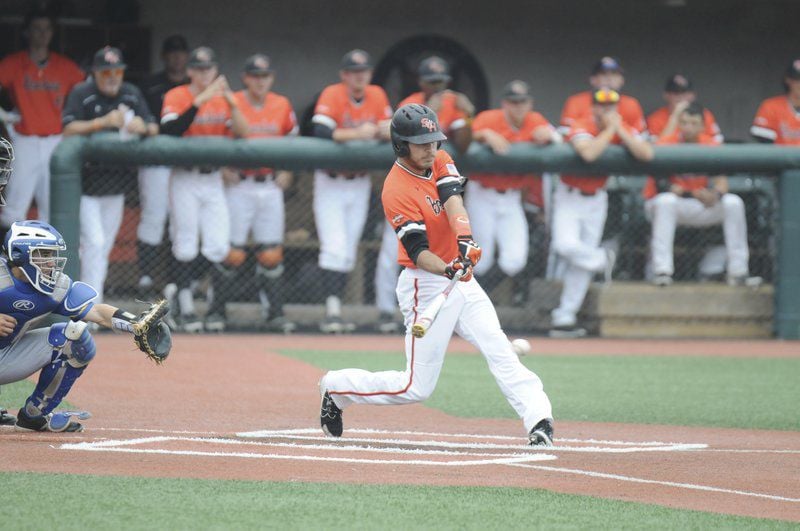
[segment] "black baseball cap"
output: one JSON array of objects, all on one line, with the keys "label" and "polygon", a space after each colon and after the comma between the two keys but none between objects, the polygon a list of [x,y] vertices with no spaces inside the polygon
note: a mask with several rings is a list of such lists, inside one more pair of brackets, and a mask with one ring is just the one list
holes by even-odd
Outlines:
[{"label": "black baseball cap", "polygon": [[681,74],[674,74],[666,81],[665,88],[665,92],[670,93],[683,93],[691,91],[693,87],[691,80],[687,77]]},{"label": "black baseball cap", "polygon": [[121,51],[117,48],[109,46],[105,46],[96,52],[93,58],[92,65],[92,70],[98,71],[122,68],[123,70],[127,66],[124,62]]},{"label": "black baseball cap", "polygon": [[205,46],[201,46],[194,49],[190,54],[187,66],[188,68],[203,69],[209,68],[217,66],[216,53],[210,48]]},{"label": "black baseball cap", "polygon": [[529,85],[523,81],[519,80],[513,80],[504,87],[502,95],[503,100],[515,102],[523,102],[532,99]]},{"label": "black baseball cap", "polygon": [[800,79],[800,59],[794,59],[788,66],[785,73],[785,77],[792,79]]},{"label": "black baseball cap", "polygon": [[422,60],[418,68],[418,75],[421,80],[427,82],[448,82],[452,79],[449,73],[449,64],[443,58],[436,56],[432,56]]},{"label": "black baseball cap", "polygon": [[616,72],[621,74],[625,73],[619,61],[616,57],[609,56],[605,56],[600,59],[594,66],[592,70],[592,75],[605,72]]},{"label": "black baseball cap", "polygon": [[244,70],[246,74],[255,75],[266,75],[272,73],[271,64],[269,57],[263,54],[254,54],[248,58],[245,64]]},{"label": "black baseball cap", "polygon": [[346,53],[341,60],[341,70],[348,71],[362,71],[372,69],[372,67],[369,54],[365,51],[360,49],[355,49]]},{"label": "black baseball cap", "polygon": [[177,34],[168,36],[164,41],[163,40],[161,53],[164,54],[175,51],[179,51],[188,52],[189,50],[188,44],[184,36]]}]

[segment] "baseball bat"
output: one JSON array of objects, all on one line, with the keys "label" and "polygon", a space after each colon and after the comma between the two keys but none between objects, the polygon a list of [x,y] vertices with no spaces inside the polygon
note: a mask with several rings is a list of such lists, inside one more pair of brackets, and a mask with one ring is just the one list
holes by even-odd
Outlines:
[{"label": "baseball bat", "polygon": [[464,269],[456,272],[446,288],[439,294],[435,297],[412,326],[411,333],[414,337],[419,338],[424,337],[430,327],[447,299],[453,288],[465,273]]}]

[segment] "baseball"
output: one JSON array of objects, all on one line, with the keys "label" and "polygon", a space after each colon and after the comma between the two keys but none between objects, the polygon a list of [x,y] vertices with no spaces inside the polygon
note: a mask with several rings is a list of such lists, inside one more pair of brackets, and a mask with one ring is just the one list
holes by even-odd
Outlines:
[{"label": "baseball", "polygon": [[523,356],[528,354],[531,350],[531,345],[529,341],[521,338],[517,338],[510,342],[515,353],[519,356]]}]

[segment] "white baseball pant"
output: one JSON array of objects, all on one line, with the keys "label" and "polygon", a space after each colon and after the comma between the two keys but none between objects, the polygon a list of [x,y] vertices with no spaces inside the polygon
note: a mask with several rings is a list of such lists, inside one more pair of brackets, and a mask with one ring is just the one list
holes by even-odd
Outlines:
[{"label": "white baseball pant", "polygon": [[749,270],[749,252],[747,240],[747,229],[744,203],[740,196],[730,193],[724,194],[714,206],[707,209],[699,199],[679,197],[675,194],[666,191],[645,202],[645,213],[652,223],[652,234],[651,249],[654,274],[672,275],[674,271],[673,250],[674,235],[677,226],[703,227],[722,224],[727,256],[727,266],[728,274],[734,276],[747,275]]},{"label": "white baseball pant", "polygon": [[399,241],[394,230],[388,222],[384,222],[384,228],[382,236],[381,246],[376,263],[375,282],[376,306],[381,313],[394,313],[397,303],[396,289],[398,276],[400,268],[397,262]]},{"label": "white baseball pant", "polygon": [[[490,370],[506,399],[522,419],[528,433],[541,419],[552,418],[552,408],[539,377],[524,366],[514,352],[507,337],[502,330],[493,305],[475,278],[467,282],[459,282],[453,290],[423,339],[416,339],[407,331],[405,338],[407,364],[404,371],[369,372],[358,368],[327,372],[321,383],[341,409],[353,404],[398,405],[425,401],[434,390],[443,364],[448,344],[454,331],[479,349],[487,361]],[[448,284],[448,278],[415,269],[405,269],[400,275],[397,288],[397,294],[408,331],[417,316]]]},{"label": "white baseball pant", "polygon": [[13,164],[13,171],[5,191],[6,205],[0,213],[0,223],[8,228],[14,221],[25,220],[32,201],[35,197],[38,210],[38,219],[49,222],[50,194],[50,159],[53,151],[61,139],[61,135],[54,135],[42,137],[14,134],[13,129],[9,131],[15,152],[15,160]]},{"label": "white baseball pant", "polygon": [[256,182],[251,177],[225,188],[230,220],[230,236],[232,245],[238,247],[245,247],[252,229],[253,238],[256,243],[267,245],[279,244],[283,242],[285,227],[285,211],[283,190],[273,182]]},{"label": "white baseball pant", "polygon": [[81,280],[95,288],[98,293],[95,303],[103,302],[104,286],[107,275],[109,263],[109,256],[114,244],[124,214],[124,194],[100,196],[81,195],[80,203],[80,246]]},{"label": "white baseball pant", "polygon": [[174,168],[170,180],[170,230],[173,254],[178,261],[185,262],[193,260],[200,253],[212,263],[221,263],[228,254],[230,247],[230,227],[229,216],[221,174],[218,170],[205,174],[193,169]]},{"label": "white baseball pant", "polygon": [[475,275],[479,277],[487,272],[494,265],[496,254],[498,264],[502,272],[511,277],[521,272],[527,263],[529,248],[529,230],[522,204],[521,190],[509,190],[503,193],[491,188],[485,187],[475,181],[469,181],[467,185],[465,204],[470,218],[473,238],[481,246],[482,252],[481,259],[474,269]]},{"label": "white baseball pant", "polygon": [[138,180],[141,209],[140,221],[137,230],[137,239],[148,245],[156,246],[161,244],[169,212],[169,187],[171,168],[166,166],[149,166],[139,168]]},{"label": "white baseball pant", "polygon": [[603,270],[606,264],[606,253],[599,245],[601,241],[606,220],[608,200],[606,191],[601,189],[594,196],[584,196],[577,190],[559,182],[553,197],[552,246],[554,251],[567,262],[562,279],[563,283],[559,306],[552,312],[552,326],[571,326],[575,324],[577,314],[584,300],[594,272]]},{"label": "white baseball pant", "polygon": [[342,177],[332,177],[325,171],[317,170],[314,175],[314,194],[313,207],[317,231],[320,242],[319,266],[323,269],[345,273],[352,271],[355,265],[358,247],[367,218],[371,186],[369,176],[359,176],[349,180]]}]

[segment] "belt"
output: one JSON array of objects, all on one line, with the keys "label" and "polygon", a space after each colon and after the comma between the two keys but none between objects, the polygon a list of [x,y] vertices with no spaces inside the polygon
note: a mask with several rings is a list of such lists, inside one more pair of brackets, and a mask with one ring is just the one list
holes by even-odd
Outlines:
[{"label": "belt", "polygon": [[596,195],[597,191],[590,192],[583,190],[579,188],[568,185],[565,185],[567,189],[567,191],[572,192],[576,192],[583,196],[588,197],[592,197]]},{"label": "belt", "polygon": [[242,181],[250,179],[256,182],[270,182],[274,180],[276,176],[272,172],[264,174],[263,173],[257,174],[248,174],[240,172],[239,176]]},{"label": "belt", "polygon": [[334,174],[328,171],[324,172],[327,174],[329,178],[334,179],[341,180],[345,180],[349,181],[357,178],[366,177],[362,174],[350,173],[338,174]]},{"label": "belt", "polygon": [[177,168],[182,170],[191,172],[196,171],[201,174],[209,174],[214,173],[219,168],[211,166],[197,166],[193,167],[179,166]]}]

